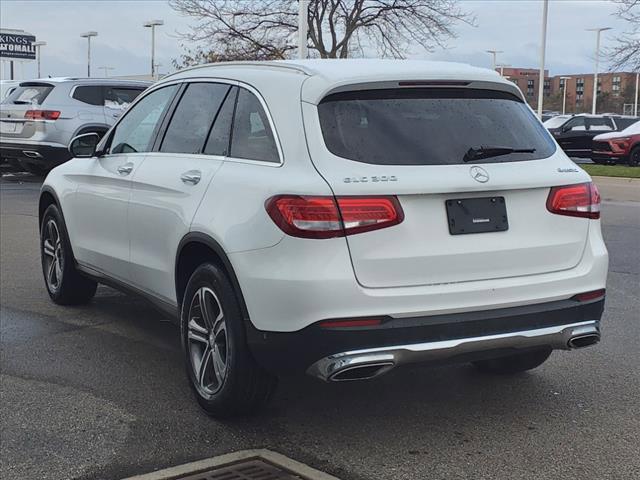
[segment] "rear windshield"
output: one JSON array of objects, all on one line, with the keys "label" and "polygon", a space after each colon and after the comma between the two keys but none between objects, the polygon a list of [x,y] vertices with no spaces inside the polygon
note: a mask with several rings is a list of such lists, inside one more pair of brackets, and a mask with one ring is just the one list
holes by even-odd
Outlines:
[{"label": "rear windshield", "polygon": [[546,158],[555,152],[555,143],[527,105],[516,97],[506,93],[484,90],[452,88],[432,88],[428,89],[389,89],[345,92],[329,95],[318,106],[322,132],[326,146],[334,155],[365,163],[383,165],[434,165],[461,164],[470,149],[491,148],[495,147],[534,150],[534,152],[511,153],[481,159],[476,163],[508,162]]},{"label": "rear windshield", "polygon": [[11,104],[26,104],[41,105],[49,94],[53,88],[53,85],[47,84],[27,83],[23,83],[10,93],[2,103]]}]

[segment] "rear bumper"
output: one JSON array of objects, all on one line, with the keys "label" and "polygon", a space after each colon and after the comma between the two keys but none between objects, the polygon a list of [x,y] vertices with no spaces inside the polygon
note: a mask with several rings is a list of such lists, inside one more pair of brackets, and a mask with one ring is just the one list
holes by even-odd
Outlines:
[{"label": "rear bumper", "polygon": [[71,155],[66,146],[54,143],[44,143],[10,142],[3,139],[0,143],[0,158],[5,159],[16,160],[21,163],[25,163],[38,166],[44,169],[50,169],[70,159]]},{"label": "rear bumper", "polygon": [[325,380],[331,379],[343,370],[357,365],[375,363],[387,369],[401,364],[417,362],[440,363],[452,363],[499,356],[516,350],[544,347],[567,350],[569,339],[577,335],[591,334],[599,336],[599,324],[604,308],[604,299],[584,303],[569,299],[547,303],[491,310],[409,318],[390,318],[379,326],[362,328],[323,328],[315,324],[296,332],[267,332],[248,327],[248,342],[253,355],[262,366],[275,373],[309,373]]}]

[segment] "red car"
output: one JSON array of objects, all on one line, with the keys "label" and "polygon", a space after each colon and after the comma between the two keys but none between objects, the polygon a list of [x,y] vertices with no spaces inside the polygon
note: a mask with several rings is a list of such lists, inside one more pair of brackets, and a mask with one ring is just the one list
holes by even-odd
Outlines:
[{"label": "red car", "polygon": [[602,134],[594,137],[592,145],[592,154],[591,158],[594,163],[602,164],[613,163],[626,163],[631,166],[636,166],[640,165],[640,120],[620,132],[614,132]]}]

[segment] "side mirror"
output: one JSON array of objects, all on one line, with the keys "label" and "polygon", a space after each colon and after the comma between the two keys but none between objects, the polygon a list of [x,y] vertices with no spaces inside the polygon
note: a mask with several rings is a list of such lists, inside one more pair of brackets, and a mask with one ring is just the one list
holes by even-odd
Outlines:
[{"label": "side mirror", "polygon": [[69,150],[73,157],[82,158],[86,158],[93,157],[96,152],[96,148],[100,140],[100,136],[94,132],[79,135],[73,138],[69,146]]}]

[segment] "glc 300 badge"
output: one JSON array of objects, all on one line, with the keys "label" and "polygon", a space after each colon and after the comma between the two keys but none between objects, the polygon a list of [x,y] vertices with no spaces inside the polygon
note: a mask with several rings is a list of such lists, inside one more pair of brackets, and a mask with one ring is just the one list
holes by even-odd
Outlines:
[{"label": "glc 300 badge", "polygon": [[370,183],[387,182],[393,182],[397,181],[397,177],[392,175],[390,176],[386,176],[373,176],[369,177],[365,176],[361,177],[345,177],[343,180],[344,183],[367,183],[372,182]]},{"label": "glc 300 badge", "polygon": [[487,171],[481,167],[477,166],[474,166],[470,168],[470,174],[472,178],[480,183],[486,183],[489,179],[489,175]]}]

